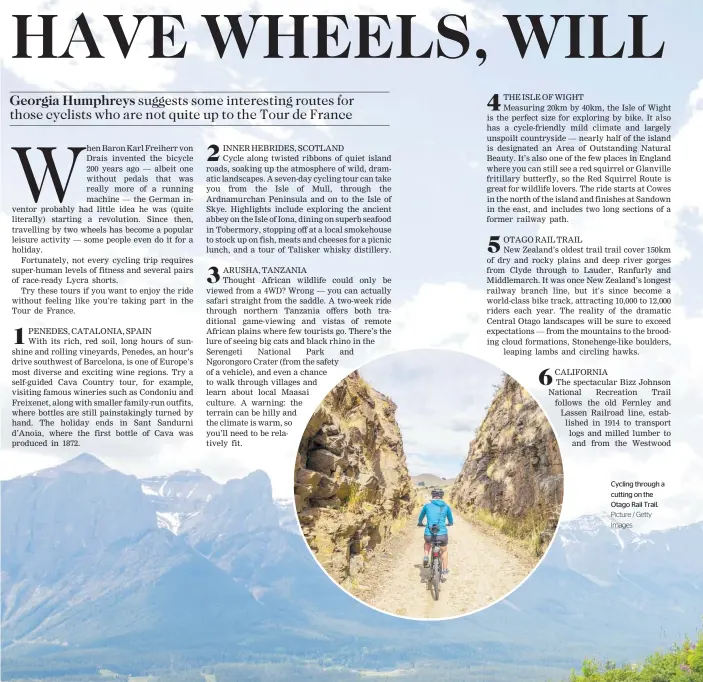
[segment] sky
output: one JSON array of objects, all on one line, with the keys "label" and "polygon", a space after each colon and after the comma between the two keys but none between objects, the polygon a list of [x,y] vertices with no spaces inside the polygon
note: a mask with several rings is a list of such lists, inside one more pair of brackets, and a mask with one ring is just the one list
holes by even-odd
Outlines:
[{"label": "sky", "polygon": [[385,356],[360,368],[360,374],[377,390],[391,398],[397,405],[396,417],[401,431],[409,471],[412,476],[429,473],[452,479],[458,474],[468,454],[469,445],[489,406],[496,386],[502,382],[502,371],[465,353],[437,350],[415,350]]},{"label": "sky", "polygon": [[[324,86],[342,90],[390,90],[388,97],[360,96],[358,115],[391,122],[390,128],[271,128],[99,130],[3,128],[5,145],[133,143],[187,141],[203,150],[214,142],[329,142],[345,144],[351,152],[393,153],[394,242],[392,256],[383,262],[372,257],[298,260],[317,275],[384,275],[393,279],[394,336],[333,370],[306,403],[286,438],[260,440],[241,449],[215,450],[204,447],[202,417],[196,427],[197,437],[188,441],[145,439],[135,441],[90,439],[84,447],[120,470],[142,476],[198,467],[220,481],[263,468],[270,474],[276,496],[290,497],[294,454],[307,418],[331,386],[356,367],[388,352],[430,347],[467,352],[509,372],[541,402],[560,436],[563,432],[557,410],[536,379],[545,363],[537,358],[508,358],[498,349],[486,349],[484,332],[485,242],[490,232],[484,223],[485,106],[495,92],[580,92],[593,102],[661,102],[673,105],[674,189],[672,214],[611,219],[583,217],[573,224],[578,233],[596,243],[670,246],[674,263],[672,347],[625,360],[583,360],[581,366],[606,366],[614,375],[672,378],[675,419],[672,447],[660,451],[606,450],[579,451],[562,442],[566,481],[564,514],[571,517],[601,511],[609,505],[610,481],[624,476],[661,478],[667,482],[658,515],[641,529],[674,527],[703,519],[703,454],[699,445],[703,422],[703,360],[699,351],[703,325],[699,259],[703,256],[703,202],[700,151],[703,145],[703,62],[690,56],[699,54],[701,3],[688,2],[588,2],[588,13],[610,14],[606,43],[611,46],[628,35],[630,13],[650,13],[646,27],[647,45],[667,41],[664,60],[565,60],[563,37],[554,38],[558,53],[545,60],[532,53],[522,61],[501,15],[526,12],[525,0],[472,2],[449,0],[430,2],[385,2],[384,13],[416,13],[428,39],[439,15],[452,12],[468,15],[472,49],[482,47],[489,55],[483,67],[472,56],[461,60],[276,60],[215,58],[207,33],[191,29],[187,60],[3,60],[3,105],[9,89],[101,90],[233,89],[290,90]],[[132,309],[102,309],[90,311],[90,324],[151,324],[160,335],[191,334],[202,353],[204,282],[197,282],[196,305],[165,316]],[[4,479],[55,464],[76,454],[72,450],[15,452],[8,448],[10,389],[7,335],[2,338],[3,449],[0,455],[0,473]],[[10,205],[28,202],[27,189],[17,172],[16,157],[3,153],[2,227],[7,227]],[[419,466],[425,457],[454,457],[466,432],[460,432],[435,452],[411,419],[407,445]],[[148,5],[151,12],[182,13],[192,27],[200,14],[222,12],[221,3],[205,0],[194,7],[183,0],[155,0]],[[70,31],[70,18],[89,11],[79,0],[58,0],[51,5],[57,28]],[[349,14],[377,11],[362,0],[345,0],[334,9]],[[199,242],[189,247],[203,273],[212,265]],[[14,42],[10,19],[0,22],[4,55]],[[263,12],[289,12],[291,6],[265,0],[255,6]],[[538,12],[562,13],[563,2],[539,1]],[[0,301],[4,320],[12,320],[10,296],[5,286]],[[16,264],[4,241],[0,256],[3,273]],[[125,1],[111,4],[111,12],[132,14],[136,6]],[[320,0],[304,4],[308,13],[329,11]],[[40,12],[44,3],[27,1],[25,13]],[[129,256],[148,252],[132,246],[120,252]],[[196,365],[196,380],[202,384],[204,365]],[[254,4],[239,3],[237,12],[252,11]],[[3,126],[7,125],[7,107],[3,107]]]}]

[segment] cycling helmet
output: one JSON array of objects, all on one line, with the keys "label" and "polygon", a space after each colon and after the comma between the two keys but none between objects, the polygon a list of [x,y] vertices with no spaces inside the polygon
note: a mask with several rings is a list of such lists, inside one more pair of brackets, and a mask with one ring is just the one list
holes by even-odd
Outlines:
[{"label": "cycling helmet", "polygon": [[444,494],[444,493],[443,489],[438,488],[431,490],[431,496],[434,498],[438,497],[439,498],[443,498]]}]

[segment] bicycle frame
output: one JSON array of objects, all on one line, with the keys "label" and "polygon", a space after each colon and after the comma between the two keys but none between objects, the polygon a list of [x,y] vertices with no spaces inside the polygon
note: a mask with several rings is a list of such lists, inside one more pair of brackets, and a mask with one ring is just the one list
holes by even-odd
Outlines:
[{"label": "bicycle frame", "polygon": [[427,584],[428,589],[432,590],[434,600],[438,600],[443,566],[441,546],[437,541],[437,537],[439,529],[437,525],[433,525],[430,529],[431,537],[430,541],[431,545],[431,549],[430,578]]}]

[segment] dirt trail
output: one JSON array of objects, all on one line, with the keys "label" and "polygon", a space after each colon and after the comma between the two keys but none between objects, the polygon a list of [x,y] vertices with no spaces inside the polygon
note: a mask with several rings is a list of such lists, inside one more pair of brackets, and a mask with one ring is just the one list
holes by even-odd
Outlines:
[{"label": "dirt trail", "polygon": [[449,528],[449,579],[442,584],[439,600],[434,601],[427,587],[428,570],[422,567],[423,545],[422,541],[423,529],[416,526],[416,516],[410,519],[407,526],[390,541],[387,547],[370,561],[359,580],[361,584],[352,592],[366,603],[389,613],[416,618],[442,618],[466,614],[493,603],[509,592],[529,574],[535,562],[496,533],[481,528],[454,513],[454,526]]}]

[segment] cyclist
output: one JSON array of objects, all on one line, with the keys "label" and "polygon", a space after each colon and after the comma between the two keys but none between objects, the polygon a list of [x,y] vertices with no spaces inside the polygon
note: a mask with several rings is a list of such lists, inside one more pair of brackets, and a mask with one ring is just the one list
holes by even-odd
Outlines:
[{"label": "cyclist", "polygon": [[453,526],[453,518],[451,508],[443,499],[444,492],[441,488],[431,490],[432,499],[423,506],[418,519],[418,525],[422,527],[425,517],[427,521],[424,536],[424,551],[423,566],[428,568],[430,561],[429,555],[431,548],[432,537],[431,529],[435,524],[438,528],[436,540],[441,547],[443,569],[442,573],[445,579],[449,574],[448,563],[448,535],[447,526]]}]

